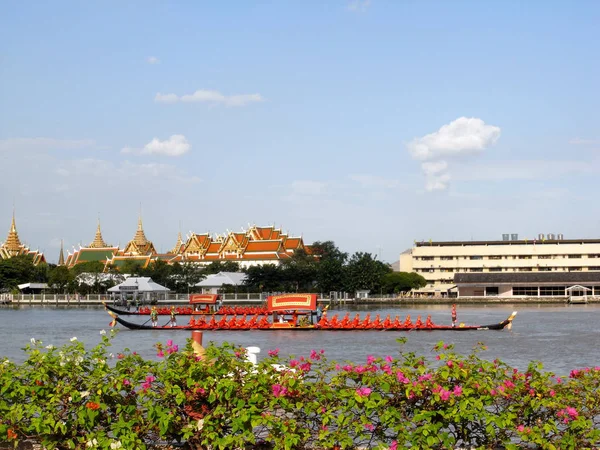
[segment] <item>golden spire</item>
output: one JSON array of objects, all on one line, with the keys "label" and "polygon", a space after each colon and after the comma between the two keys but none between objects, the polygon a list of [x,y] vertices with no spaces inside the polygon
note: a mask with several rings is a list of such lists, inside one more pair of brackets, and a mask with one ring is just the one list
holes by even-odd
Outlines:
[{"label": "golden spire", "polygon": [[11,225],[7,238],[2,247],[12,256],[18,255],[21,250],[23,246],[20,241],[16,228],[15,219],[15,214],[13,209],[13,213]]},{"label": "golden spire", "polygon": [[96,232],[95,237],[93,241],[89,246],[89,248],[105,248],[109,246],[107,245],[103,239],[101,232],[100,224],[100,220],[98,218],[98,223]]},{"label": "golden spire", "polygon": [[138,247],[141,246],[145,246],[149,243],[144,233],[143,228],[141,214],[138,220],[138,227],[135,235],[133,239],[133,241]]},{"label": "golden spire", "polygon": [[172,254],[176,254],[176,255],[180,253],[181,247],[183,244],[181,233],[182,232],[179,232],[177,242],[174,247],[170,252]]},{"label": "golden spire", "polygon": [[58,266],[63,266],[65,265],[64,254],[63,245],[63,241],[61,238],[61,247],[59,255],[58,264]]}]

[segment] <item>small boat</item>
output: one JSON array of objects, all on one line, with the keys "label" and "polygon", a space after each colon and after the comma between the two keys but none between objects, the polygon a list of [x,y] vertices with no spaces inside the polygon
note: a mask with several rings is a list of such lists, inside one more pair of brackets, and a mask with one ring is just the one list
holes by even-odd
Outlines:
[{"label": "small boat", "polygon": [[210,319],[205,316],[191,317],[189,323],[183,325],[171,326],[169,322],[154,327],[146,322],[141,324],[125,320],[109,311],[115,322],[133,330],[188,330],[233,331],[251,330],[270,331],[285,330],[328,331],[474,331],[510,329],[517,312],[513,312],[508,318],[498,323],[486,325],[470,325],[460,324],[456,326],[434,324],[429,316],[423,323],[420,316],[413,322],[408,315],[404,320],[396,316],[393,320],[388,316],[383,320],[377,315],[372,321],[369,314],[362,318],[358,313],[352,320],[348,313],[341,319],[336,315],[328,319],[326,311],[320,318],[318,314],[316,294],[285,294],[269,297],[267,301],[269,311],[263,314],[221,315],[218,320],[213,313]]},{"label": "small boat", "polygon": [[[220,315],[226,315],[261,314],[267,312],[267,308],[263,306],[225,306],[220,303],[220,296],[216,294],[189,294],[189,305],[181,306],[175,305],[176,314],[180,316],[205,315],[217,314]],[[116,307],[103,302],[105,308],[118,315],[150,316],[152,306],[144,305],[132,309],[131,306],[126,309]],[[159,316],[161,315],[170,316],[171,310],[171,305],[155,305]]]}]

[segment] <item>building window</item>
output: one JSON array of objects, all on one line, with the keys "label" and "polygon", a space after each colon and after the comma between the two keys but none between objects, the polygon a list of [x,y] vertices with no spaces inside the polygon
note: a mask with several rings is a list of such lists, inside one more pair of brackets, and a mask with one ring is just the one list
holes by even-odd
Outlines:
[{"label": "building window", "polygon": [[474,255],[475,256],[470,256],[470,260],[482,260],[483,258],[482,256]]},{"label": "building window", "polygon": [[494,255],[487,257],[491,260],[498,260],[502,259],[502,256],[498,255]]},{"label": "building window", "polygon": [[532,268],[530,267],[525,267],[524,268],[520,268],[517,270],[521,271],[526,272],[531,272],[532,270]]},{"label": "building window", "polygon": [[578,259],[582,257],[582,255],[572,254],[568,255],[568,258],[571,259]]},{"label": "building window", "polygon": [[500,267],[491,267],[493,268],[489,268],[489,272],[501,272],[502,270],[502,268]]},{"label": "building window", "polygon": [[434,260],[434,257],[430,256],[425,256],[420,258],[422,259],[420,260],[426,261],[430,261]]},{"label": "building window", "polygon": [[440,259],[445,261],[452,260],[455,258],[452,256],[441,256]]},{"label": "building window", "polygon": [[567,270],[570,272],[582,271],[582,267],[571,267]]},{"label": "building window", "polygon": [[517,258],[522,259],[532,259],[532,256],[530,255],[519,255],[519,257]]},{"label": "building window", "polygon": [[588,266],[588,271],[600,271],[600,266],[590,266],[589,268]]},{"label": "building window", "polygon": [[600,258],[600,254],[591,254],[587,256],[589,257],[587,258]]},{"label": "building window", "polygon": [[551,268],[549,267],[538,267],[538,271],[551,271]]},{"label": "building window", "polygon": [[538,296],[538,288],[536,287],[518,286],[520,287],[513,287],[513,295],[516,296]]},{"label": "building window", "polygon": [[483,272],[483,268],[472,268],[471,267],[470,272]]},{"label": "building window", "polygon": [[539,259],[550,259],[553,257],[550,255],[541,255],[540,254]]},{"label": "building window", "polygon": [[540,289],[540,296],[564,296],[566,287],[564,286],[541,286]]},{"label": "building window", "polygon": [[498,296],[499,294],[499,289],[496,285],[496,287],[486,287],[485,290],[485,295],[488,296]]}]

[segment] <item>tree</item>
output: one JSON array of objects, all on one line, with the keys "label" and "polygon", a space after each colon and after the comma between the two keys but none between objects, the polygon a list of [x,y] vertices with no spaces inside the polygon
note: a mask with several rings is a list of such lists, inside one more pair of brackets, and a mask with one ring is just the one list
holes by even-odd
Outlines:
[{"label": "tree", "polygon": [[203,268],[203,272],[206,274],[216,274],[222,272],[241,272],[240,267],[238,263],[234,261],[213,261],[208,265]]},{"label": "tree", "polygon": [[348,254],[339,250],[333,241],[329,241],[321,242],[317,241],[311,247],[311,253],[317,261],[316,288],[321,292],[327,293],[327,292],[344,290],[346,282],[345,275],[345,266],[348,256]]},{"label": "tree", "polygon": [[256,292],[268,292],[281,291],[284,289],[283,282],[283,272],[281,268],[272,264],[262,265],[249,267],[246,271],[246,279],[244,283],[247,287]]},{"label": "tree", "polygon": [[177,293],[188,293],[193,290],[195,285],[205,277],[201,268],[196,263],[188,262],[180,263],[176,262],[173,266],[172,278],[175,280],[175,289]]},{"label": "tree", "polygon": [[425,279],[420,275],[415,273],[399,272],[392,272],[384,275],[382,279],[382,288],[384,293],[389,294],[396,294],[402,292],[406,292],[426,285],[427,283]]},{"label": "tree", "polygon": [[304,291],[309,292],[313,290],[315,283],[317,272],[317,264],[315,258],[307,253],[303,250],[297,250],[290,258],[284,261],[281,268],[282,272],[282,280],[286,291],[295,291],[293,292]]},{"label": "tree", "polygon": [[47,264],[43,263],[37,266],[33,264],[33,258],[29,255],[20,255],[4,260],[0,260],[0,292],[7,292],[16,290],[19,284],[31,282],[47,282],[47,272],[48,268]]},{"label": "tree", "polygon": [[389,265],[377,260],[369,253],[358,252],[353,254],[349,261],[346,269],[347,273],[347,288],[352,292],[359,290],[369,290],[372,292],[380,292],[384,275],[393,271]]},{"label": "tree", "polygon": [[73,289],[74,273],[65,266],[55,266],[49,268],[48,284],[54,293],[58,293],[62,294],[67,292]]}]

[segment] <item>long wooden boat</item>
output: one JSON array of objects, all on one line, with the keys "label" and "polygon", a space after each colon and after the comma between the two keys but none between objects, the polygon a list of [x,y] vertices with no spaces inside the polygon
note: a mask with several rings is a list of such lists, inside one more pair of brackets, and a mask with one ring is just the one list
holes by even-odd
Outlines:
[{"label": "long wooden boat", "polygon": [[161,325],[153,326],[148,321],[140,324],[123,319],[113,312],[109,311],[115,322],[133,330],[183,330],[238,331],[249,330],[272,331],[284,330],[329,331],[469,331],[502,330],[506,328],[510,328],[517,312],[513,312],[507,319],[497,323],[485,325],[470,325],[460,324],[456,326],[434,324],[429,316],[423,323],[419,315],[414,323],[408,315],[404,320],[397,316],[393,319],[388,316],[383,320],[377,315],[373,320],[368,313],[364,318],[357,314],[352,320],[348,313],[340,320],[337,314],[330,318],[325,313],[317,320],[316,294],[286,294],[268,298],[268,307],[271,314],[237,315],[222,315],[218,321],[214,314],[209,319],[204,316],[190,318],[189,323],[173,326],[168,322]]}]

